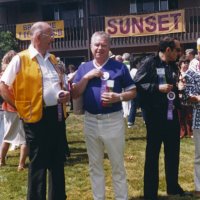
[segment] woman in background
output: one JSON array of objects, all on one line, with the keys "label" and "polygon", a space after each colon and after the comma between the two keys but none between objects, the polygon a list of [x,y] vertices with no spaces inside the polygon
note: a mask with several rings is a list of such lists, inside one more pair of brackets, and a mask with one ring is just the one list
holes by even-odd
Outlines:
[{"label": "woman in background", "polygon": [[[25,163],[28,152],[28,150],[25,139],[25,133],[23,127],[22,122],[18,116],[15,108],[6,102],[4,101],[2,105],[2,109],[4,110],[4,136],[2,145],[0,151],[0,167],[6,165],[5,159],[9,148],[10,144],[14,146],[20,146],[20,155],[18,169],[16,170],[20,171],[24,169],[25,167]],[[16,54],[16,52],[12,50],[5,54],[2,60],[1,71],[1,75],[5,70],[8,65],[12,59]],[[12,88],[9,89],[12,91]]]}]

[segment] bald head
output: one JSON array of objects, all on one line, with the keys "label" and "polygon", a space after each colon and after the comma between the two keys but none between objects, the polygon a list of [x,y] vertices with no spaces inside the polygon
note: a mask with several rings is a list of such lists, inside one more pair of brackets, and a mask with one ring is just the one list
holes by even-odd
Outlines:
[{"label": "bald head", "polygon": [[30,30],[31,40],[31,42],[33,46],[37,51],[43,55],[45,55],[47,51],[51,48],[51,45],[54,40],[53,30],[51,26],[46,22],[37,22],[33,24]]},{"label": "bald head", "polygon": [[38,33],[43,33],[44,32],[48,29],[51,29],[50,25],[48,23],[44,22],[37,22],[33,24],[30,30],[31,37],[31,41]]}]

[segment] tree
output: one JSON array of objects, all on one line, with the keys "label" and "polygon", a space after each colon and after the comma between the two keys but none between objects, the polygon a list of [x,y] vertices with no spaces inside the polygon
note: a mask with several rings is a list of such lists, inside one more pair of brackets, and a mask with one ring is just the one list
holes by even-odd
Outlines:
[{"label": "tree", "polygon": [[14,50],[17,51],[18,49],[18,45],[16,40],[12,33],[9,31],[3,31],[1,32],[0,33],[0,61],[3,58],[4,54],[10,50]]}]

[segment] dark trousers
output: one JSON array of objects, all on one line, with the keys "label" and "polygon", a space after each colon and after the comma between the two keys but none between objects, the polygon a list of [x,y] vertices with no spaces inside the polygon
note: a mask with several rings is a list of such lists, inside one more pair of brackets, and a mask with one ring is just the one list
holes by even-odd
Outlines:
[{"label": "dark trousers", "polygon": [[174,120],[167,120],[167,113],[160,113],[160,111],[156,111],[152,112],[146,112],[147,141],[146,150],[145,164],[144,171],[144,194],[145,198],[157,199],[159,180],[159,155],[162,143],[164,144],[165,173],[166,177],[167,191],[168,194],[177,194],[181,192],[181,188],[178,183],[179,154],[180,150],[180,128],[179,124],[177,111],[174,111]]},{"label": "dark trousers", "polygon": [[24,123],[24,128],[25,130],[27,143],[29,147],[29,158],[30,160],[28,178],[28,189],[27,200],[46,200],[46,182],[47,178],[46,176],[48,171],[48,200],[66,200],[65,187],[64,172],[65,150],[66,146],[65,125],[65,121],[58,122],[57,111],[57,106],[48,107],[43,109],[43,117],[39,122],[35,123]]}]

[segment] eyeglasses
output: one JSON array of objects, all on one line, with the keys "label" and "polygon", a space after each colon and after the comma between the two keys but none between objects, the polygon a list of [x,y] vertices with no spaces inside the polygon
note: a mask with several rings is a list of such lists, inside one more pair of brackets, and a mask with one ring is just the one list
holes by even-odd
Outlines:
[{"label": "eyeglasses", "polygon": [[42,33],[42,35],[43,35],[50,38],[54,38],[54,33],[48,34]]}]

